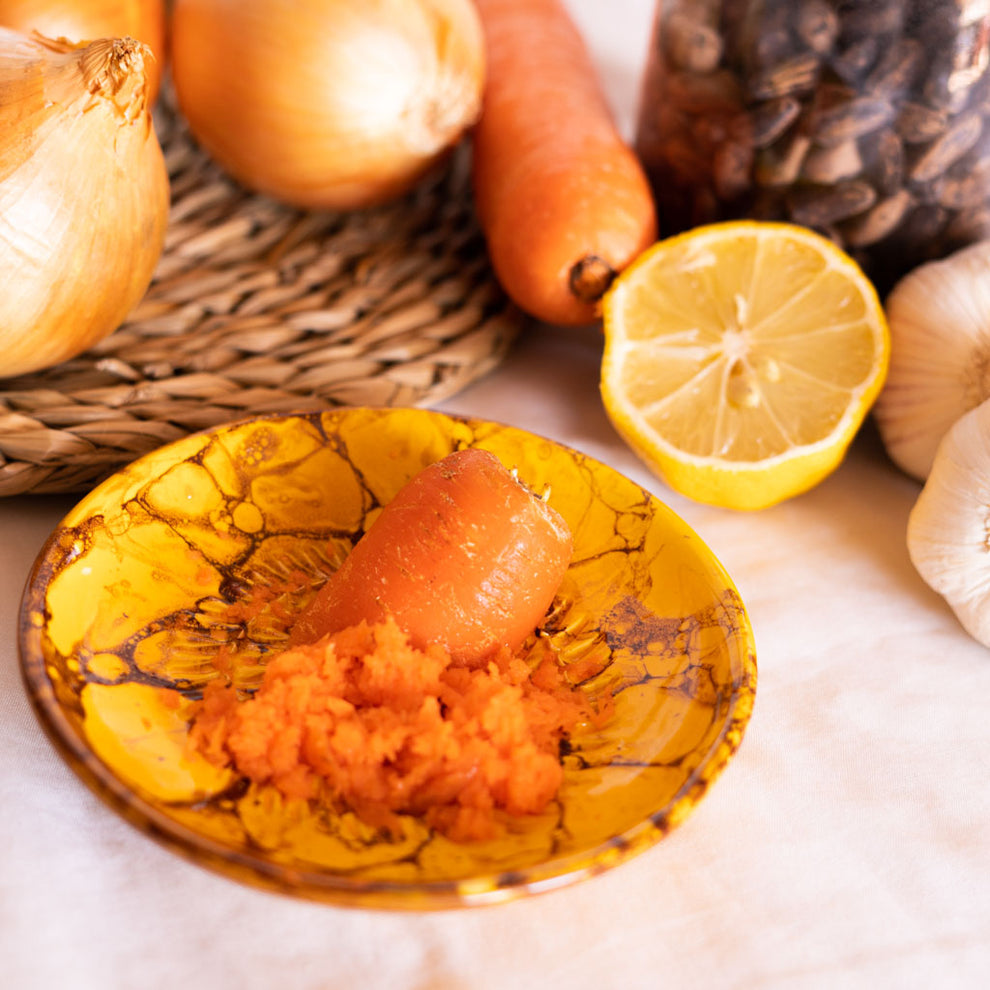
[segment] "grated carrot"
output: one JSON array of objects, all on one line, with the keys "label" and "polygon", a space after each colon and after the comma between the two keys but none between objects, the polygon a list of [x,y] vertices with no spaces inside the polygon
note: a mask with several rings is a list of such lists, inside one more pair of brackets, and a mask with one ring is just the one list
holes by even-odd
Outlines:
[{"label": "grated carrot", "polygon": [[569,685],[549,645],[534,666],[503,648],[485,667],[460,666],[441,646],[416,649],[391,617],[372,625],[364,621],[313,643],[292,647],[269,662],[260,689],[245,701],[220,680],[209,685],[195,711],[189,740],[216,765],[230,766],[253,782],[275,786],[286,798],[326,801],[339,808],[349,808],[372,826],[394,831],[402,814],[422,816],[429,825],[456,842],[489,838],[498,833],[497,811],[527,816],[543,812],[558,793],[564,777],[559,755],[561,742],[581,721],[599,718],[583,693]]}]

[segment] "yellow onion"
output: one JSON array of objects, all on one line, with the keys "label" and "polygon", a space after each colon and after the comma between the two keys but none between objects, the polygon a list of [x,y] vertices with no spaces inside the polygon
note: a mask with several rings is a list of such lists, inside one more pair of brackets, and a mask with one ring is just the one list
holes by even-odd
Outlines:
[{"label": "yellow onion", "polygon": [[155,62],[146,67],[151,83],[153,100],[158,91],[166,55],[166,27],[165,0],[0,0],[0,25],[28,35],[35,31],[49,38],[65,38],[74,43],[112,37],[130,37],[149,45],[155,56]]},{"label": "yellow onion", "polygon": [[169,180],[148,109],[147,46],[132,39],[104,39],[78,46],[0,28],[0,377],[42,369],[76,355],[117,328],[146,291],[163,247],[168,212]]},{"label": "yellow onion", "polygon": [[266,0],[175,0],[171,25],[171,69],[179,105],[194,137],[221,166],[246,187],[299,207],[351,209],[385,202],[409,190],[448,152],[479,114],[484,77],[484,38],[472,0]]}]

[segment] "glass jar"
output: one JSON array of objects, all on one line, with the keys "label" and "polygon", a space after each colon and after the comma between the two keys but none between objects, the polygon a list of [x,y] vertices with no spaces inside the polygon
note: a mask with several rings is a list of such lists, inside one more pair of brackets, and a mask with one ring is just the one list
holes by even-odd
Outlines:
[{"label": "glass jar", "polygon": [[743,217],[794,222],[823,232],[855,257],[882,293],[913,266],[990,235],[990,0],[659,0],[644,78],[635,143],[655,190],[663,235],[715,220]]}]

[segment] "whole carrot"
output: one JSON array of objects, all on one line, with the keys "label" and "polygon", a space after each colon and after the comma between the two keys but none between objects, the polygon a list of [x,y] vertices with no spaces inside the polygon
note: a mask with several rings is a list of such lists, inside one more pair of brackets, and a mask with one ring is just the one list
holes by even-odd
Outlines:
[{"label": "whole carrot", "polygon": [[418,649],[440,644],[458,661],[469,664],[483,660],[504,646],[515,652],[543,618],[569,565],[572,547],[568,525],[553,508],[519,483],[493,454],[475,447],[454,452],[417,473],[390,501],[294,625],[289,639],[293,645],[311,642],[364,620],[374,624],[392,616]]},{"label": "whole carrot", "polygon": [[478,212],[495,273],[508,295],[525,311],[544,321],[564,325],[589,322],[597,318],[599,301],[612,279],[657,237],[655,206],[647,178],[634,153],[619,134],[603,94],[593,61],[577,28],[559,0],[476,0],[487,41],[487,80],[480,119],[473,133],[473,180]]}]

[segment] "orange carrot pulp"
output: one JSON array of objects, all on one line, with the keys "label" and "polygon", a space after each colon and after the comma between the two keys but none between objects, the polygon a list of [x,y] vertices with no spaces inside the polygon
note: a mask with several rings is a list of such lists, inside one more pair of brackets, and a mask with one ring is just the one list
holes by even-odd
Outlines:
[{"label": "orange carrot pulp", "polygon": [[229,766],[256,784],[273,786],[287,799],[316,800],[340,810],[350,809],[371,826],[402,834],[400,816],[414,814],[455,842],[491,838],[499,832],[497,812],[518,816],[542,813],[565,779],[559,751],[560,742],[585,720],[597,725],[610,711],[596,712],[580,690],[569,685],[550,647],[541,641],[535,666],[502,650],[484,667],[458,667],[441,647],[415,650],[393,620],[372,626],[362,623],[309,644],[290,648],[267,663],[262,685],[252,697],[240,700],[235,689],[219,679],[209,684],[194,714],[189,743],[217,766]]},{"label": "orange carrot pulp", "polygon": [[599,316],[599,301],[616,275],[657,238],[656,213],[650,185],[635,154],[619,134],[583,38],[559,0],[476,0],[486,35],[487,79],[481,115],[473,135],[473,181],[478,211],[493,268],[506,293],[524,310],[543,321],[563,325],[591,322]]}]

